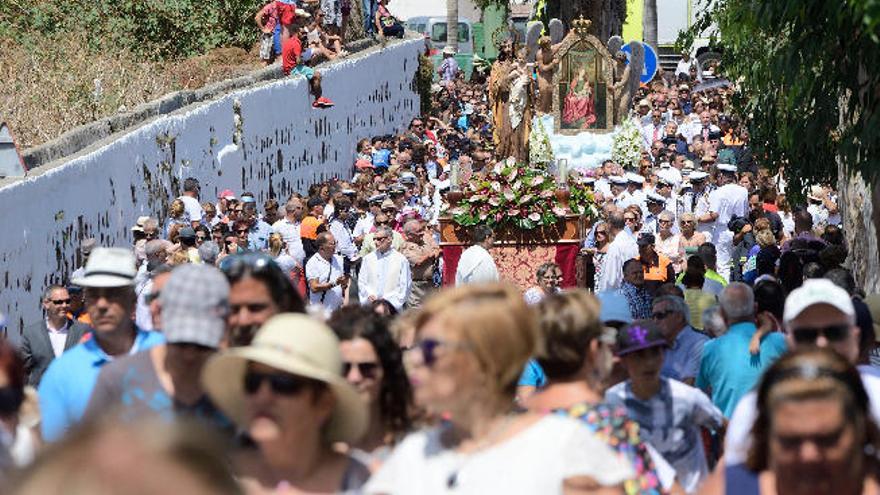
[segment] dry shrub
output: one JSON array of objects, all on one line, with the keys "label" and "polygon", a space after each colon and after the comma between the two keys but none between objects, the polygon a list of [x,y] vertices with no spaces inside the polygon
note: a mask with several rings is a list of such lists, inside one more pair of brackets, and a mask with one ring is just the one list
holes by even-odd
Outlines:
[{"label": "dry shrub", "polygon": [[0,39],[2,58],[0,73],[0,118],[10,125],[21,148],[27,148],[46,142],[75,127],[158,98],[167,93],[184,88],[191,89],[247,73],[260,66],[258,60],[240,48],[221,48],[202,56],[178,61],[159,62],[140,59],[123,48],[89,54],[85,33],[69,33],[65,37],[54,40],[47,39],[28,50],[9,39]]}]

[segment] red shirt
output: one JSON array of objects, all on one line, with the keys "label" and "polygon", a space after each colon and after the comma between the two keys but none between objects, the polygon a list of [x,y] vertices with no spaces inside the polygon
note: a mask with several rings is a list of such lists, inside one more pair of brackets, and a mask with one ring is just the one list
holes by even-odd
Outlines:
[{"label": "red shirt", "polygon": [[284,43],[282,47],[282,69],[285,76],[289,75],[291,71],[299,62],[302,51],[302,46],[298,36],[295,35],[288,38]]}]

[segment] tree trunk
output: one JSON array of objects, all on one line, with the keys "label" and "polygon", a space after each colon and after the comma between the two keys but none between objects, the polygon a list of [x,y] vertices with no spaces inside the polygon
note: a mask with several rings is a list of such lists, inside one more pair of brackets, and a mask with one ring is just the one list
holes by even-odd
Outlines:
[{"label": "tree trunk", "polygon": [[644,0],[643,25],[643,41],[657,51],[658,35],[658,23],[657,0]]},{"label": "tree trunk", "polygon": [[454,48],[457,52],[458,46],[458,25],[459,11],[458,0],[446,0],[447,8],[447,37],[446,46]]}]

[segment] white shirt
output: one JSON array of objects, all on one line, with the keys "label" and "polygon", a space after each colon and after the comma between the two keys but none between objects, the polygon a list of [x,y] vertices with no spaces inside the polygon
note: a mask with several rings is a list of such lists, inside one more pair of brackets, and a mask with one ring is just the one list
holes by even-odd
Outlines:
[{"label": "white shirt", "polygon": [[50,342],[55,356],[57,358],[63,353],[69,329],[69,321],[66,321],[64,325],[59,329],[53,328],[47,317],[46,321],[46,325]]},{"label": "white shirt", "polygon": [[305,254],[300,234],[301,226],[301,222],[292,221],[285,217],[275,222],[272,226],[273,233],[279,233],[286,244],[288,253],[293,257],[297,264],[301,266],[305,258]]},{"label": "white shirt", "polygon": [[152,291],[153,282],[152,278],[148,278],[137,294],[137,300],[135,316],[135,323],[141,329],[150,331],[157,330],[153,327],[152,318],[152,314],[149,305],[146,300],[146,298]]},{"label": "white shirt", "polygon": [[727,228],[728,223],[733,216],[747,217],[749,209],[748,202],[748,191],[737,183],[729,183],[711,192],[709,196],[709,211],[719,215],[714,223],[711,242],[716,246],[718,257],[718,267],[724,270],[724,265],[730,261],[733,247],[733,241],[734,233]]},{"label": "white shirt", "polygon": [[198,200],[189,196],[183,195],[178,198],[183,202],[186,214],[190,222],[201,222],[203,215],[203,210]]},{"label": "white shirt", "polygon": [[375,250],[364,257],[358,275],[358,294],[361,304],[367,304],[371,295],[375,299],[384,299],[390,302],[396,309],[400,310],[409,297],[412,281],[409,262],[404,255],[392,248],[384,253]]},{"label": "white shirt", "polygon": [[365,216],[359,219],[355,225],[352,235],[355,238],[361,237],[372,231],[374,224],[374,218],[373,213],[367,212]]},{"label": "white shirt", "polygon": [[681,74],[689,75],[690,68],[694,65],[694,60],[690,59],[686,61],[684,59],[680,59],[676,67],[675,73],[676,79],[680,73]]},{"label": "white shirt", "polygon": [[499,274],[494,260],[489,252],[481,246],[474,245],[463,251],[456,270],[455,285],[457,286],[469,283],[494,282],[499,280]]},{"label": "white shirt", "polygon": [[622,230],[615,237],[609,246],[603,264],[603,268],[596,288],[596,292],[608,290],[618,290],[623,280],[623,264],[628,260],[639,256],[637,243],[633,237]]},{"label": "white shirt", "polygon": [[357,259],[358,251],[354,243],[352,235],[340,219],[335,219],[329,223],[329,230],[337,241],[336,253],[350,260]]},{"label": "white shirt", "polygon": [[[341,257],[337,255],[332,256],[332,263],[319,254],[315,254],[309,260],[306,265],[305,270],[307,281],[317,280],[320,284],[333,283],[344,274],[343,262]],[[319,305],[323,306],[327,311],[332,311],[343,305],[344,299],[341,286],[336,285],[326,291],[322,292],[316,292],[310,291],[310,304]]]},{"label": "white shirt", "polygon": [[[727,466],[732,466],[745,463],[751,446],[751,431],[754,423],[757,418],[757,394],[754,390],[741,398],[730,419],[725,438],[725,462]],[[880,422],[880,375],[880,371],[870,366],[859,366],[858,369],[861,376],[863,385],[869,398],[870,413],[875,422]]]},{"label": "white shirt", "polygon": [[368,494],[396,495],[401,494],[435,495],[453,493],[465,495],[504,494],[516,495],[539,494],[545,495],[562,494],[563,480],[586,475],[604,486],[615,486],[634,476],[633,468],[590,432],[587,427],[572,419],[554,415],[547,415],[526,429],[500,443],[468,455],[449,450],[441,442],[442,426],[423,430],[410,434],[395,448],[390,457],[366,485],[364,492]]}]

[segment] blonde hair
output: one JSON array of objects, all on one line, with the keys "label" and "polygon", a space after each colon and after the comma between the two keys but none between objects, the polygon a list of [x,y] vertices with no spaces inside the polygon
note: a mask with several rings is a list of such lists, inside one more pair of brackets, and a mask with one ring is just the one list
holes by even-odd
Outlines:
[{"label": "blonde hair", "polygon": [[517,381],[527,360],[534,354],[538,343],[537,315],[526,304],[519,291],[511,286],[499,283],[467,285],[441,292],[428,300],[416,318],[415,325],[417,333],[429,322],[436,320],[444,327],[455,333],[472,351],[483,374],[488,378],[491,391],[511,399],[515,396]]},{"label": "blonde hair", "polygon": [[185,206],[182,200],[176,198],[171,204],[169,210],[169,215],[171,218],[178,219],[184,214],[185,210]]},{"label": "blonde hair", "polygon": [[547,296],[538,306],[539,326],[542,349],[536,356],[549,379],[570,378],[582,369],[588,350],[589,343],[602,335],[603,327],[599,317],[600,311],[600,304],[596,297],[584,290],[573,290]]},{"label": "blonde hair", "polygon": [[280,234],[278,232],[270,234],[268,241],[269,247],[269,253],[274,257],[279,255],[283,246],[283,240]]},{"label": "blonde hair", "polygon": [[771,229],[762,229],[755,232],[755,237],[758,245],[762,248],[771,246],[776,244],[776,239]]}]

